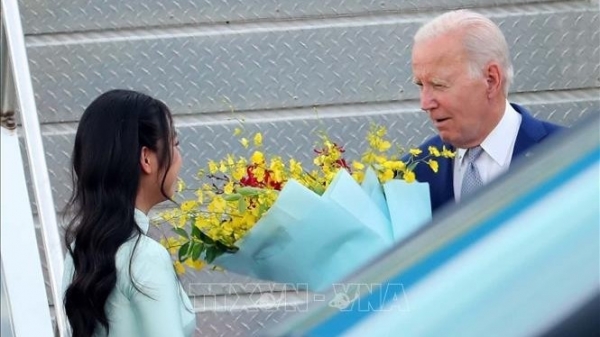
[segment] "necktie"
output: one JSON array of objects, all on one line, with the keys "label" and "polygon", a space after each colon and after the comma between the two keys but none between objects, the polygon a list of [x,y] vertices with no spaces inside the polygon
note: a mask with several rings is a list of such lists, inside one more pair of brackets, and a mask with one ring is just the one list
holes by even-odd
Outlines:
[{"label": "necktie", "polygon": [[474,164],[478,157],[483,153],[483,149],[479,146],[472,148],[468,149],[465,155],[467,163],[467,167],[463,177],[462,185],[461,190],[461,200],[467,196],[482,186],[483,184],[481,177],[477,168]]}]

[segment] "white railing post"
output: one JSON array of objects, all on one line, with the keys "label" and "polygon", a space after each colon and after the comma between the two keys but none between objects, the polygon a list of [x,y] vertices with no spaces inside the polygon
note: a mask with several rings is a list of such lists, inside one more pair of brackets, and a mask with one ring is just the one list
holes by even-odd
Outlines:
[{"label": "white railing post", "polygon": [[[15,101],[19,108],[22,127],[24,133],[30,172],[41,229],[48,270],[48,274],[54,306],[57,326],[61,335],[65,335],[67,325],[62,303],[62,295],[63,251],[56,219],[56,215],[44,151],[36,106],[28,63],[23,30],[17,0],[1,0],[2,8],[2,20],[7,46],[7,52],[10,63],[9,72],[11,72],[14,85]],[[35,249],[35,247],[28,247],[24,249]]]},{"label": "white railing post", "polygon": [[20,337],[32,336],[47,337],[53,336],[52,320],[46,292],[31,208],[26,185],[24,166],[22,160],[18,136],[15,130],[9,130],[3,127],[0,129],[1,143],[1,197],[2,201],[1,224],[1,248],[2,280],[6,287],[7,298],[3,298],[9,312],[2,312],[8,322],[2,321],[3,325],[7,324],[11,326],[15,336]]}]

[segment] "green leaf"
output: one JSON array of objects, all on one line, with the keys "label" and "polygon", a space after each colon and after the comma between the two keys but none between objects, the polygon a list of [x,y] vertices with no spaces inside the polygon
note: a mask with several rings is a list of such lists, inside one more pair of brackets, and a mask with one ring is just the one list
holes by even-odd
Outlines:
[{"label": "green leaf", "polygon": [[219,252],[218,248],[214,246],[211,246],[206,249],[206,254],[205,258],[206,262],[211,263],[215,260],[214,259],[220,255]]},{"label": "green leaf", "polygon": [[269,209],[267,205],[263,204],[260,204],[259,209],[259,215],[261,216]]},{"label": "green leaf", "polygon": [[238,200],[238,212],[242,214],[246,212],[247,204],[245,198],[240,198],[242,199]]},{"label": "green leaf", "polygon": [[232,254],[237,252],[238,250],[239,252],[239,247],[235,246],[227,246],[222,244],[219,241],[217,246],[222,245],[220,249],[224,252],[222,253],[228,253]]},{"label": "green leaf", "polygon": [[190,253],[192,260],[194,260],[195,261],[199,259],[201,254],[204,249],[204,244],[199,242],[195,242],[192,244],[191,255]]},{"label": "green leaf", "polygon": [[192,237],[198,239],[202,241],[203,235],[204,235],[198,227],[194,226],[192,226]]},{"label": "green leaf", "polygon": [[177,233],[179,235],[188,239],[189,239],[189,234],[182,228],[181,228],[175,227],[177,228],[173,228],[173,231]]},{"label": "green leaf", "polygon": [[180,248],[178,252],[178,257],[180,262],[184,262],[187,257],[190,246],[190,241],[186,242],[188,243],[183,244]]},{"label": "green leaf", "polygon": [[407,171],[414,171],[415,167],[417,166],[419,162],[416,161],[407,166]]},{"label": "green leaf", "polygon": [[253,187],[246,186],[236,189],[236,190],[240,195],[245,196],[254,196],[258,195],[264,191],[262,189]]},{"label": "green leaf", "polygon": [[210,237],[200,230],[199,229],[194,233],[196,234],[196,238],[203,242],[203,243],[212,245],[213,243],[214,245],[214,240],[210,238]]},{"label": "green leaf", "polygon": [[236,201],[243,197],[241,196],[243,195],[236,193],[232,194],[224,194],[223,197],[224,200],[229,202],[234,201]]}]

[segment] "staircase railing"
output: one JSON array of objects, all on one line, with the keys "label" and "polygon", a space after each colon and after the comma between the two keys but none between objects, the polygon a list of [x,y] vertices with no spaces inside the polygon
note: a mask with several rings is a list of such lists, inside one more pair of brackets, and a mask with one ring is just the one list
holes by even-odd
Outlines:
[{"label": "staircase railing", "polygon": [[[67,323],[62,304],[62,294],[63,252],[56,219],[56,214],[47,167],[34,95],[29,68],[22,25],[17,0],[1,0],[2,8],[1,13],[2,19],[3,39],[2,108],[2,124],[9,128],[15,128],[16,124],[13,119],[16,106],[20,112],[19,116],[24,136],[31,181],[41,228],[44,249],[48,269],[48,273],[57,327],[61,336],[66,336]],[[37,252],[37,247],[21,247],[24,250]],[[3,261],[5,266],[8,256],[3,255]],[[19,165],[23,168],[23,162],[10,164]],[[3,231],[3,244],[5,235],[11,235]],[[16,253],[12,258],[18,258]],[[1,252],[5,252],[4,246]]]}]

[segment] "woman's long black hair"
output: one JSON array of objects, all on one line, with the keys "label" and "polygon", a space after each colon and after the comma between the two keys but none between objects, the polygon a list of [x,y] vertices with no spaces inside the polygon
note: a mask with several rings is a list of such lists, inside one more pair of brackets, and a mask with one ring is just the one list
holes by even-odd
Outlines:
[{"label": "woman's long black hair", "polygon": [[128,240],[142,233],[134,219],[135,204],[141,172],[140,160],[142,147],[146,147],[158,153],[159,165],[164,173],[161,184],[161,192],[168,199],[164,189],[164,182],[172,160],[172,142],[175,134],[170,112],[164,103],[144,94],[127,90],[112,90],[101,95],[92,102],[82,115],[76,134],[72,160],[73,194],[66,208],[66,213],[74,215],[65,232],[66,247],[73,260],[74,272],[72,281],[65,293],[64,304],[74,337],[88,337],[101,327],[109,332],[109,323],[105,309],[108,296],[115,287],[117,279],[115,256],[120,246]]}]

